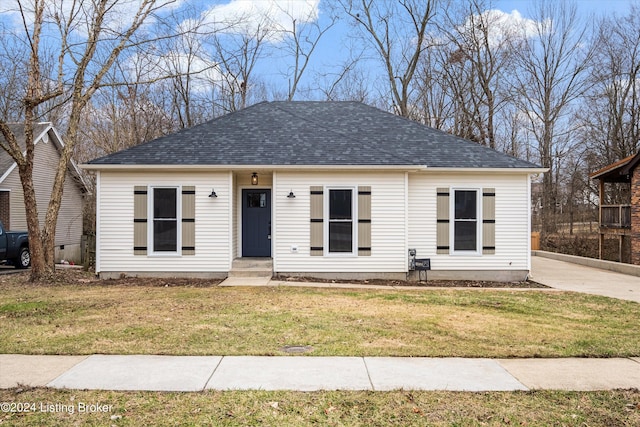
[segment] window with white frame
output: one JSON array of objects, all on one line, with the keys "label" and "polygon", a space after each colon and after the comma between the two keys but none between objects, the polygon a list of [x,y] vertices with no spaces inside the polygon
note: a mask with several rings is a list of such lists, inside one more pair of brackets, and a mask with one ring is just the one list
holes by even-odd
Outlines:
[{"label": "window with white frame", "polygon": [[459,189],[454,190],[453,205],[453,252],[478,252],[479,232],[479,202],[478,197],[479,191],[472,189]]},{"label": "window with white frame", "polygon": [[328,191],[328,217],[327,234],[326,238],[327,242],[328,253],[341,254],[350,254],[354,253],[354,233],[355,229],[354,224],[355,211],[354,192],[354,188],[330,188]]},{"label": "window with white frame", "polygon": [[155,187],[153,190],[152,205],[151,209],[153,214],[151,234],[153,253],[178,253],[178,240],[179,236],[178,229],[179,221],[178,188],[174,187]]}]

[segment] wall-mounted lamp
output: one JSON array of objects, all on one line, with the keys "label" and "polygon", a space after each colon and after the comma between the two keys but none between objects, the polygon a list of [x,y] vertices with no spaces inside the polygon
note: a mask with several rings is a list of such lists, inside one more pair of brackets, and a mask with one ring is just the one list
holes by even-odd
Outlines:
[{"label": "wall-mounted lamp", "polygon": [[208,197],[212,198],[216,198],[218,197],[214,189],[212,189],[212,191],[210,195]]},{"label": "wall-mounted lamp", "polygon": [[292,190],[291,190],[287,197],[287,198],[292,199],[296,197]]},{"label": "wall-mounted lamp", "polygon": [[258,185],[258,174],[256,172],[252,172],[254,173],[251,176],[251,184],[254,185]]}]

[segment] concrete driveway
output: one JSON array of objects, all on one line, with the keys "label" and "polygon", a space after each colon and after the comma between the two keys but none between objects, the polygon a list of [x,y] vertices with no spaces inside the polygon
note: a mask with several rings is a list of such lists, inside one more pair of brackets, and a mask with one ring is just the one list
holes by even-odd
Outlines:
[{"label": "concrete driveway", "polygon": [[640,303],[640,277],[623,274],[548,258],[540,256],[532,256],[532,271],[529,279],[557,289],[599,295],[626,300],[633,301]]}]

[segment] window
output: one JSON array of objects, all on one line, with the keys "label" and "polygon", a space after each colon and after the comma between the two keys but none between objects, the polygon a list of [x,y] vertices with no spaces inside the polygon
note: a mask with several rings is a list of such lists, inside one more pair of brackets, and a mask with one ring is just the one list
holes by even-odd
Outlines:
[{"label": "window", "polygon": [[267,208],[267,203],[266,192],[262,191],[257,192],[247,192],[246,196],[247,200],[246,207],[249,208]]},{"label": "window", "polygon": [[453,232],[454,252],[461,251],[469,251],[478,252],[478,190],[454,190],[454,199],[453,214],[454,223]]},{"label": "window", "polygon": [[133,224],[133,255],[142,256],[152,255],[191,256],[196,255],[195,240],[196,225],[195,210],[195,198],[196,190],[195,186],[156,187],[144,185],[136,185],[133,189],[133,205],[134,209]]},{"label": "window", "polygon": [[353,253],[354,233],[353,219],[354,217],[354,206],[353,189],[329,189],[328,194],[328,249],[329,253]]},{"label": "window", "polygon": [[153,252],[157,253],[178,252],[178,207],[177,188],[153,188],[153,204],[152,208],[153,214],[153,229],[152,234],[153,244],[152,242]]},{"label": "window", "polygon": [[332,188],[316,185],[310,187],[310,209],[309,213],[310,223],[309,230],[310,256],[340,255],[359,256],[372,256],[372,215],[371,198],[372,192],[370,186],[337,187]]}]

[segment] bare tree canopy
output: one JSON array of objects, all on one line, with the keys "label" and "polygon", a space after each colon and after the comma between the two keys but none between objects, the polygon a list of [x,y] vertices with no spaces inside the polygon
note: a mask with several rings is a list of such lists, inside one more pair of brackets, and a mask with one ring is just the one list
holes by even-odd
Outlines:
[{"label": "bare tree canopy", "polygon": [[[19,147],[16,138],[5,120],[0,121],[0,131],[5,139],[1,146],[17,164],[23,189],[29,236],[32,265],[31,279],[37,280],[52,274],[54,267],[54,252],[55,230],[67,169],[77,139],[82,113],[92,97],[101,86],[104,78],[120,54],[134,42],[134,35],[154,12],[170,2],[147,0],[136,2],[133,8],[131,2],[114,0],[98,0],[87,2],[32,0],[15,0],[15,10],[22,23],[22,31],[15,34],[27,53],[28,62],[25,82],[15,90],[23,93],[20,106],[25,128],[25,148]],[[43,108],[51,104],[67,104],[65,144],[61,154],[43,227],[40,226],[33,182],[34,139],[33,128],[44,112]]]},{"label": "bare tree canopy", "polygon": [[543,231],[553,231],[556,223],[553,217],[559,202],[558,185],[562,164],[574,145],[577,129],[572,123],[572,114],[575,110],[575,103],[585,92],[587,85],[586,74],[592,64],[593,46],[587,38],[587,28],[585,23],[579,21],[575,4],[549,1],[540,1],[535,10],[535,37],[525,38],[515,48],[518,71],[515,77],[516,102],[528,121],[528,128],[534,136],[542,166],[549,168],[549,173],[545,174],[543,180],[543,192],[542,217]]},{"label": "bare tree canopy", "polygon": [[[640,25],[638,4],[633,3],[625,14],[585,20],[581,2],[534,0],[526,13],[500,11],[491,0],[285,0],[200,2],[189,0],[4,0],[0,4],[0,113],[1,146],[16,161],[24,190],[35,279],[52,272],[54,232],[67,168],[72,156],[84,161],[271,99],[359,100],[539,164],[551,170],[541,179],[541,222],[549,232],[554,230],[559,210],[573,211],[574,205],[592,203],[595,196],[588,179],[588,172],[637,152],[640,144]],[[33,187],[33,125],[41,120],[52,121],[61,130],[65,143],[52,194],[43,224],[39,222]],[[8,126],[9,122],[24,122],[26,146],[18,146]]]},{"label": "bare tree canopy", "polygon": [[364,39],[368,41],[377,54],[383,65],[388,81],[388,88],[398,113],[405,117],[409,117],[411,112],[411,97],[413,90],[414,77],[422,54],[429,47],[427,41],[428,30],[436,14],[437,0],[393,0],[381,2],[377,2],[370,0],[345,0],[342,5],[345,11],[362,31]]}]

